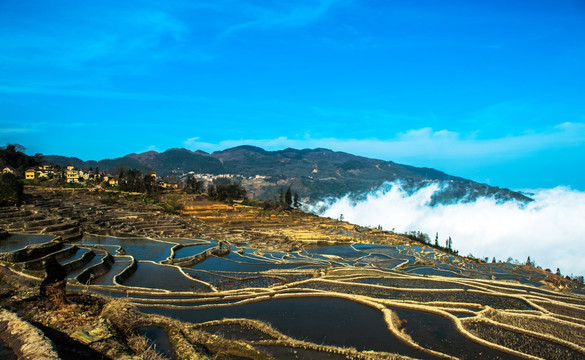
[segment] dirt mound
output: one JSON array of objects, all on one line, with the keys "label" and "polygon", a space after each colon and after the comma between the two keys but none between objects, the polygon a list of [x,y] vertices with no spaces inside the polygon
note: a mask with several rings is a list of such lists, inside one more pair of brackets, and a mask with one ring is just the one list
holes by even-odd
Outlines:
[{"label": "dirt mound", "polygon": [[5,344],[17,355],[19,359],[27,359],[34,360],[39,359],[56,360],[60,359],[55,349],[53,342],[46,337],[41,330],[35,327],[29,323],[23,320],[15,314],[0,308],[0,337]]}]

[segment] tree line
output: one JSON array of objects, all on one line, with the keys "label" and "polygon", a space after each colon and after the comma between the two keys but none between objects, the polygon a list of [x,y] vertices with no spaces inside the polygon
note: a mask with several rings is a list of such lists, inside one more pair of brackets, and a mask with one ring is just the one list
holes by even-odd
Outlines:
[{"label": "tree line", "polygon": [[[8,144],[4,147],[0,147],[0,205],[20,205],[23,195],[23,184],[21,179],[28,168],[40,166],[42,159],[42,154],[36,154],[32,156],[24,154],[25,148],[17,144]],[[9,167],[14,173],[3,173],[3,168]]]},{"label": "tree line", "polygon": [[404,235],[411,239],[425,244],[436,249],[439,249],[452,254],[458,255],[458,250],[453,250],[453,241],[450,235],[445,241],[445,246],[441,245],[439,241],[439,235],[437,231],[434,241],[435,242],[431,242],[431,239],[429,235],[420,231],[412,231],[405,234]]},{"label": "tree line", "polygon": [[266,201],[264,205],[265,209],[275,209],[288,210],[300,207],[299,197],[297,191],[293,191],[290,186],[285,190],[281,187],[278,192],[278,196]]},{"label": "tree line", "polygon": [[137,169],[128,169],[121,165],[118,169],[118,187],[121,191],[145,193],[148,196],[154,198],[158,198],[161,193],[161,191],[158,186],[154,177],[149,174],[143,175],[142,171]]}]

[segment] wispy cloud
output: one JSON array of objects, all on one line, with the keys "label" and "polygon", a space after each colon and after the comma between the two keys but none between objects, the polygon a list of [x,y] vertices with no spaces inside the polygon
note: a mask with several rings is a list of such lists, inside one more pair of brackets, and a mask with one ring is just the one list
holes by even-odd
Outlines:
[{"label": "wispy cloud", "polygon": [[[40,74],[46,77],[64,76],[73,74],[87,76],[87,72],[92,73],[99,72],[102,77],[122,70],[126,73],[141,72],[154,62],[171,58],[175,59],[181,54],[183,61],[191,59],[204,59],[204,56],[195,56],[196,49],[184,45],[188,40],[190,26],[171,12],[163,11],[152,7],[148,8],[121,6],[114,11],[106,6],[101,7],[83,3],[64,9],[46,9],[41,17],[36,13],[21,14],[17,17],[8,18],[0,16],[0,60],[0,64],[16,72],[31,69],[46,69]],[[5,83],[11,78],[5,76]],[[22,76],[14,81],[23,80]]]},{"label": "wispy cloud", "polygon": [[37,129],[25,127],[10,127],[8,128],[0,128],[0,134],[4,136],[22,135],[25,134],[36,132],[40,131]]},{"label": "wispy cloud", "polygon": [[[128,22],[145,33],[147,38],[154,38],[157,43],[159,39],[164,36],[171,36],[176,41],[180,41],[184,40],[185,35],[189,33],[189,27],[182,21],[168,13],[154,10],[148,11],[141,11],[134,13]],[[150,41],[143,42],[148,46],[153,43]]]},{"label": "wispy cloud", "polygon": [[19,123],[12,121],[5,121],[4,119],[0,119],[0,140],[3,138],[9,138],[14,136],[18,136],[32,134],[45,133],[57,130],[58,131],[65,129],[70,130],[76,128],[86,130],[92,128],[98,127],[103,124],[92,122],[83,122],[79,121],[65,122],[54,121],[50,122],[46,121],[32,121]]},{"label": "wispy cloud", "polygon": [[46,123],[40,122],[30,123],[26,123],[10,121],[6,121],[6,119],[0,119],[0,144],[17,143],[22,144],[24,139],[32,137],[41,135],[46,132]]},{"label": "wispy cloud", "polygon": [[0,86],[0,93],[11,94],[26,94],[49,95],[54,95],[78,97],[83,97],[126,100],[149,101],[191,102],[206,103],[220,103],[224,104],[230,101],[226,99],[200,97],[184,95],[169,95],[154,93],[142,93],[117,91],[82,89],[66,89],[47,86]]},{"label": "wispy cloud", "polygon": [[347,2],[346,0],[311,0],[313,1],[295,2],[281,4],[277,4],[281,6],[262,7],[248,3],[243,4],[242,9],[251,19],[234,25],[227,28],[223,36],[231,35],[242,30],[255,28],[260,29],[279,28],[298,27],[307,25],[316,21],[324,16],[336,5]]}]

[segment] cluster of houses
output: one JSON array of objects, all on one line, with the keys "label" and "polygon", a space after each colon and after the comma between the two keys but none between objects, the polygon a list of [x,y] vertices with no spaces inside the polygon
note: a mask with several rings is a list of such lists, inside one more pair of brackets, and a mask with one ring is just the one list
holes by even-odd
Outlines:
[{"label": "cluster of houses", "polygon": [[[182,176],[182,178],[193,178],[199,180],[207,181],[211,182],[215,180],[222,179],[242,179],[247,177],[236,174],[211,174],[195,173],[193,170]],[[253,179],[265,179],[267,176],[258,175],[252,176],[246,178],[250,180]]]},{"label": "cluster of houses", "polygon": [[[119,180],[118,176],[116,176],[102,172],[90,170],[76,169],[74,165],[69,165],[64,168],[56,167],[49,165],[42,165],[36,168],[30,168],[26,170],[24,175],[26,180],[45,179],[62,179],[67,183],[73,183],[80,184],[90,182],[97,184],[103,184],[111,186],[118,186]],[[191,178],[207,182],[213,182],[220,179],[262,179],[266,176],[258,175],[249,177],[245,177],[241,175],[227,174],[219,174],[197,173],[193,171],[177,176],[180,180]],[[179,188],[179,182],[169,181],[161,179],[157,179],[157,174],[151,171],[150,175],[160,188],[167,189]],[[7,167],[3,169],[3,173],[14,173],[13,169]]]},{"label": "cluster of houses", "polygon": [[[39,178],[50,178],[55,177],[55,169],[49,165],[42,165],[35,169],[30,168],[25,171],[25,179],[29,180]],[[17,172],[10,167],[4,167],[2,171],[3,174],[14,174]]]},{"label": "cluster of houses", "polygon": [[30,168],[26,170],[24,175],[26,180],[43,179],[49,179],[54,178],[63,179],[68,183],[83,183],[89,181],[93,181],[97,183],[104,182],[112,186],[118,185],[118,179],[111,175],[97,172],[90,170],[76,169],[73,165],[69,165],[62,169],[53,167],[50,165],[42,165],[36,168]]},{"label": "cluster of houses", "polygon": [[[26,170],[24,175],[26,180],[43,179],[51,179],[53,178],[64,179],[66,183],[85,183],[90,181],[97,184],[106,184],[110,186],[118,186],[119,182],[118,176],[90,170],[76,169],[73,165],[69,165],[62,169],[53,167],[49,165],[42,165],[36,168],[30,168]],[[153,171],[150,175],[158,185],[160,188],[178,188],[178,183],[168,182],[161,179],[157,180],[157,175]],[[5,167],[4,172],[14,173],[14,170]]]}]

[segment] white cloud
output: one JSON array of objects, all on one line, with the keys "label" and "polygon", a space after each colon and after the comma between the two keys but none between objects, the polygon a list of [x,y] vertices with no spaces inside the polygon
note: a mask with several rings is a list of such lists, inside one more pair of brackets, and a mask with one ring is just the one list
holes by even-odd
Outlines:
[{"label": "white cloud", "polygon": [[210,152],[222,150],[241,145],[248,145],[257,146],[267,150],[278,150],[290,147],[296,148],[319,147],[315,145],[321,140],[314,140],[309,138],[305,139],[289,139],[286,137],[280,137],[272,139],[251,139],[229,140],[224,140],[216,143],[200,141],[200,137],[192,137],[183,142],[183,145],[189,149],[194,150],[202,150]]},{"label": "white cloud", "polygon": [[471,253],[478,257],[486,257],[506,260],[509,256],[524,262],[529,255],[539,265],[555,270],[558,266],[565,274],[585,275],[585,263],[582,259],[585,254],[585,222],[583,216],[585,212],[585,193],[561,187],[550,189],[532,190],[534,202],[523,204],[514,202],[498,203],[493,199],[483,198],[471,203],[461,203],[431,207],[427,206],[433,193],[441,188],[436,183],[409,195],[398,184],[390,184],[369,194],[366,199],[355,202],[349,196],[320,203],[311,209],[315,210],[324,208],[322,215],[337,219],[342,213],[346,221],[367,226],[375,226],[382,225],[385,230],[395,229],[397,232],[420,231],[427,233],[434,240],[435,233],[439,233],[440,242],[444,245],[446,237],[451,236],[455,247],[463,255]]},{"label": "white cloud", "polygon": [[184,142],[184,146],[194,150],[200,149],[208,151],[220,150],[240,145],[252,145],[261,147],[267,150],[279,150],[287,147],[300,148],[314,148],[319,147],[388,160],[405,161],[412,159],[443,160],[487,159],[521,157],[531,153],[546,149],[576,146],[585,144],[585,123],[570,123],[566,122],[539,132],[526,133],[504,137],[485,139],[477,139],[477,132],[466,136],[446,129],[436,131],[431,128],[414,129],[398,134],[391,138],[385,139],[351,139],[329,138],[313,138],[308,135],[301,138],[290,138],[282,136],[270,139],[250,139],[226,140],[215,143],[202,141],[198,138],[193,138]]}]

